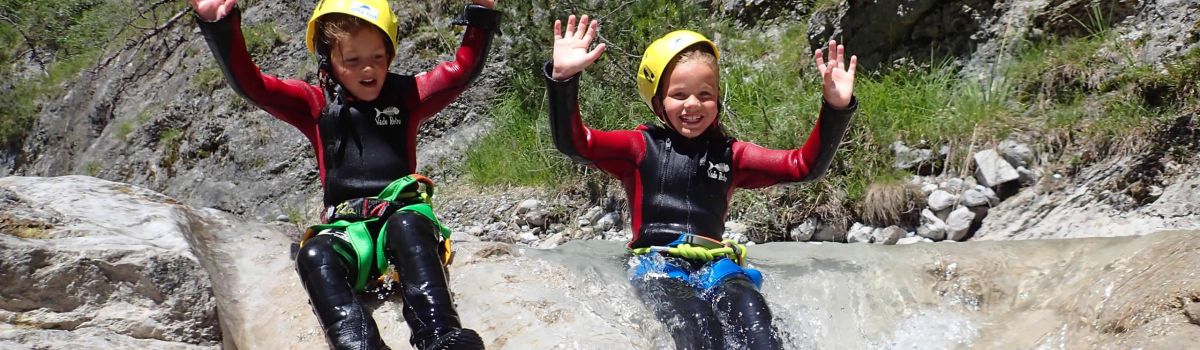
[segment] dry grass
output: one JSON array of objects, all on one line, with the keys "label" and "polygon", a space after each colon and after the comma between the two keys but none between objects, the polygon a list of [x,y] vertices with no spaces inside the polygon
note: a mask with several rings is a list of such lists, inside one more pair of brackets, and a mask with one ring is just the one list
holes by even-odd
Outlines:
[{"label": "dry grass", "polygon": [[6,234],[27,239],[45,239],[50,238],[49,230],[54,226],[40,221],[14,217],[6,214],[0,215],[0,233]]},{"label": "dry grass", "polygon": [[915,227],[918,223],[921,209],[926,206],[926,197],[919,187],[910,183],[892,182],[885,183],[874,183],[869,186],[863,199],[859,206],[860,216],[866,224],[876,227],[885,227],[895,225],[903,227]]},{"label": "dry grass", "polygon": [[835,197],[825,201],[815,207],[812,214],[821,222],[831,227],[837,231],[846,231],[849,227],[849,223],[853,217],[841,200]]}]

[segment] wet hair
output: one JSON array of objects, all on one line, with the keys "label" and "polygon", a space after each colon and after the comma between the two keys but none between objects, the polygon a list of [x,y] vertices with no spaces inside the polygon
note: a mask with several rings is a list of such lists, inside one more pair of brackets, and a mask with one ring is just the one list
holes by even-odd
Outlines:
[{"label": "wet hair", "polygon": [[[375,25],[361,18],[349,15],[338,13],[333,13],[321,17],[319,25],[318,23],[321,43],[327,50],[331,50],[340,41],[348,40],[353,33],[364,28],[379,30]],[[381,31],[385,46],[388,50],[389,61],[394,53],[391,41],[387,34]]]}]

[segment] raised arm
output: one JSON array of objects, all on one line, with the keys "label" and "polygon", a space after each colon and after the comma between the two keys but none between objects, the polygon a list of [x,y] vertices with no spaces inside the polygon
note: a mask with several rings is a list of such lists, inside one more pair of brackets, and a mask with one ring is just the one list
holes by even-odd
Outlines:
[{"label": "raised arm", "polygon": [[299,80],[283,80],[260,72],[247,51],[240,25],[241,24],[240,11],[236,6],[236,0],[191,0],[192,7],[196,10],[197,20],[202,33],[231,89],[268,113],[297,127],[313,142],[316,135],[316,127],[315,120],[324,103],[324,98],[319,88]]},{"label": "raised arm", "polygon": [[769,149],[747,142],[736,141],[733,146],[733,156],[735,172],[735,186],[745,188],[756,188],[781,183],[810,181],[822,177],[829,167],[847,128],[852,115],[857,106],[857,101],[852,99],[846,109],[838,109],[831,107],[829,103],[823,104],[820,116],[815,127],[802,147],[790,150],[777,150]]},{"label": "raised arm", "polygon": [[475,0],[473,4],[467,5],[462,14],[454,23],[468,26],[463,39],[452,61],[443,62],[429,72],[416,76],[417,94],[408,97],[408,105],[412,107],[412,116],[421,120],[428,118],[440,111],[456,99],[480,74],[485,65],[494,34],[499,31],[501,13],[492,9],[495,1],[483,0]]},{"label": "raised arm", "polygon": [[735,186],[746,188],[756,188],[783,182],[811,181],[821,177],[828,169],[849,125],[850,120],[857,107],[857,101],[853,94],[853,86],[857,60],[853,55],[847,65],[844,54],[844,47],[831,40],[829,44],[828,60],[820,49],[814,50],[814,58],[818,71],[822,75],[824,99],[817,123],[805,144],[800,149],[788,150],[771,150],[746,142],[736,142],[733,146],[735,174]]},{"label": "raised arm", "polygon": [[590,128],[583,123],[578,106],[578,94],[580,73],[598,59],[605,49],[605,44],[599,44],[592,51],[587,50],[596,35],[598,21],[588,22],[588,16],[583,16],[576,27],[576,19],[573,14],[568,20],[566,33],[562,32],[561,21],[555,21],[553,59],[542,68],[547,86],[551,133],[555,146],[559,151],[578,162],[595,165],[619,177],[624,170],[632,170],[644,155],[645,141],[640,132],[624,130],[604,132]]}]

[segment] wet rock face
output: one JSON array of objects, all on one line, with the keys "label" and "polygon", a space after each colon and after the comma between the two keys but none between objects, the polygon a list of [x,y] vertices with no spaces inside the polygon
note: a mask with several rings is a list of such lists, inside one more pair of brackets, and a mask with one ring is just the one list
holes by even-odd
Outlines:
[{"label": "wet rock face", "polygon": [[0,176],[9,176],[15,166],[16,159],[19,157],[19,148],[15,147],[6,147],[0,146]]},{"label": "wet rock face", "polygon": [[831,38],[850,44],[863,69],[874,70],[894,64],[919,64],[943,62],[948,59],[964,67],[963,77],[978,77],[991,71],[992,66],[1013,54],[1021,41],[1081,37],[1112,28],[1125,40],[1143,43],[1141,59],[1152,62],[1182,53],[1200,44],[1200,3],[1186,0],[1122,1],[1056,0],[1002,1],[964,1],[849,0],[834,8],[814,9],[808,31],[809,45],[818,49]]},{"label": "wet rock face", "polygon": [[1132,40],[1144,40],[1146,44],[1146,57],[1150,59],[1156,59],[1185,52],[1200,45],[1200,2],[1185,0],[1157,0],[1155,1],[1146,1],[1146,6],[1141,7],[1135,16],[1135,20],[1125,37]]},{"label": "wet rock face", "polygon": [[1188,163],[1187,155],[1193,150],[1200,150],[1200,123],[1194,114],[1177,117],[1174,122],[1155,133],[1151,138],[1161,141],[1153,144],[1147,152],[1137,155],[1135,161],[1126,173],[1110,181],[1112,187],[1127,195],[1133,201],[1124,205],[1118,201],[1117,206],[1134,207],[1153,203],[1163,195],[1163,187],[1167,186],[1173,173],[1178,173],[1182,163]]},{"label": "wet rock face", "polygon": [[1141,1],[1106,1],[1105,6],[1097,6],[1096,1],[1084,0],[1060,0],[1058,1],[1050,1],[1045,10],[1033,17],[1033,25],[1035,29],[1045,33],[1051,33],[1064,37],[1077,37],[1089,35],[1138,12],[1138,6]]},{"label": "wet rock face", "polygon": [[794,20],[809,12],[809,7],[812,1],[798,0],[713,0],[714,6],[719,6],[722,11],[736,20],[741,24],[748,26],[753,26],[762,22],[774,20]]},{"label": "wet rock face", "polygon": [[0,335],[0,346],[6,341],[26,342],[56,348],[71,348],[73,344],[109,344],[116,347],[155,348],[174,348],[218,345],[221,339],[217,319],[216,304],[207,275],[188,248],[184,234],[188,227],[187,216],[173,200],[138,188],[84,177],[44,178],[0,178],[0,281],[0,329],[6,324],[21,330]]},{"label": "wet rock face", "polygon": [[809,43],[815,48],[821,48],[831,38],[852,44],[863,69],[873,70],[901,58],[924,60],[932,58],[936,61],[949,57],[960,57],[972,52],[981,39],[976,34],[993,19],[995,10],[992,2],[975,0],[961,2],[882,0],[849,0],[840,10],[815,13],[809,28]]}]

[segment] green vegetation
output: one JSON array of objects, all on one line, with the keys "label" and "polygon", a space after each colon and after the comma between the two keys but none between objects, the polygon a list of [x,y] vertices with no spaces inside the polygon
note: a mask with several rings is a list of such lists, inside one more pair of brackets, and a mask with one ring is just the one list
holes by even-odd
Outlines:
[{"label": "green vegetation", "polygon": [[254,57],[263,57],[269,55],[275,47],[284,43],[282,34],[278,30],[278,26],[275,25],[273,21],[266,21],[246,26],[243,32],[246,47],[249,53]]},{"label": "green vegetation", "polygon": [[214,65],[210,64],[199,70],[188,82],[196,89],[203,91],[211,92],[224,85],[224,78],[219,68]]},{"label": "green vegetation", "polygon": [[99,161],[89,161],[84,164],[84,175],[95,177],[99,175],[102,167]]},{"label": "green vegetation", "polygon": [[[523,21],[508,21],[504,29],[506,34],[527,39],[515,41],[509,50],[528,54],[518,55],[508,62],[511,67],[517,67],[507,87],[491,112],[495,117],[495,129],[467,153],[466,169],[473,181],[487,185],[504,183],[526,185],[571,186],[575,167],[553,148],[548,131],[543,80],[540,71],[544,63],[549,60],[553,18],[566,21],[568,14],[566,6],[550,6],[549,1],[535,1],[528,3],[505,3],[510,19],[519,14],[534,13],[533,8],[558,8],[549,17]],[[577,8],[578,14],[591,14],[600,16],[603,38],[609,47],[601,60],[584,73],[580,94],[581,109],[589,126],[601,129],[633,128],[639,124],[657,120],[637,97],[633,73],[645,44],[663,34],[665,22],[671,28],[696,28],[706,32],[717,27],[725,28],[726,23],[709,21],[708,11],[696,5],[664,0],[654,0],[617,4],[607,4],[605,8]]]},{"label": "green vegetation", "polygon": [[177,147],[177,144],[182,141],[183,134],[183,130],[179,128],[172,128],[160,133],[158,141],[160,145],[165,145],[169,148]]},{"label": "green vegetation", "polygon": [[178,160],[180,155],[179,148],[183,142],[184,132],[183,128],[174,127],[161,132],[158,136],[158,142],[159,148],[163,150],[163,157],[160,161],[160,167],[169,168]]},{"label": "green vegetation", "polygon": [[[98,56],[98,52],[90,52],[55,61],[49,65],[46,74],[15,82],[8,90],[0,91],[0,104],[6,107],[0,109],[0,145],[7,145],[17,143],[24,137],[24,133],[32,126],[38,111],[37,106],[39,102],[56,95],[60,92],[62,83],[93,63]],[[7,79],[14,79],[10,75]]]},{"label": "green vegetation", "polygon": [[[995,74],[980,81],[962,79],[951,63],[886,68],[873,73],[860,71],[855,88],[861,104],[837,160],[824,180],[811,185],[738,192],[730,214],[754,214],[758,221],[749,224],[765,231],[780,232],[795,221],[794,211],[809,212],[831,202],[853,214],[871,183],[903,181],[910,174],[892,169],[892,142],[950,147],[950,155],[942,169],[953,174],[969,174],[969,152],[997,141],[1016,131],[1042,132],[1064,140],[1086,141],[1098,147],[1151,130],[1163,118],[1172,116],[1163,109],[1196,103],[1196,80],[1200,79],[1200,49],[1166,65],[1165,74],[1134,58],[1139,43],[1119,40],[1098,10],[1077,21],[1087,34],[1076,38],[1051,37],[1023,44],[1016,56],[1000,65]],[[820,81],[812,62],[804,23],[786,24],[773,33],[738,27],[697,4],[662,1],[603,3],[599,9],[572,2],[552,6],[544,0],[528,4],[509,4],[511,13],[531,13],[531,7],[556,9],[523,22],[506,22],[505,34],[528,39],[515,41],[510,51],[520,53],[507,62],[516,69],[491,111],[495,121],[494,130],[468,151],[465,171],[475,183],[529,185],[561,190],[585,183],[617,184],[591,169],[573,164],[554,149],[548,129],[544,84],[540,69],[550,57],[552,22],[571,13],[599,15],[602,39],[609,46],[602,59],[582,75],[579,107],[587,124],[600,130],[625,129],[658,121],[637,97],[633,73],[642,50],[654,39],[671,30],[683,28],[697,30],[716,40],[721,50],[722,86],[726,108],[721,120],[734,136],[773,148],[793,148],[801,145],[812,128],[820,106]],[[1074,159],[1073,168],[1095,160],[1066,154],[1063,160]],[[828,1],[812,1],[814,8],[832,8]],[[765,217],[762,208],[774,208]]]},{"label": "green vegetation", "polygon": [[152,107],[141,110],[135,118],[121,122],[116,127],[114,134],[123,141],[127,140],[129,134],[134,130],[142,125],[151,118],[156,109]]},{"label": "green vegetation", "polygon": [[11,231],[11,235],[27,239],[47,239],[51,238],[50,230],[44,227],[32,226],[26,227],[18,227]]},{"label": "green vegetation", "polygon": [[60,85],[87,67],[93,66],[106,50],[117,45],[124,45],[128,39],[145,33],[137,28],[155,28],[188,5],[182,2],[148,3],[130,0],[110,1],[88,0],[32,1],[0,0],[0,94],[0,102],[5,108],[0,109],[0,145],[12,145],[20,141],[33,124],[40,102],[57,97],[61,92]]},{"label": "green vegetation", "polygon": [[285,206],[283,209],[284,212],[289,221],[288,222],[300,227],[300,224],[306,221],[307,217],[302,209],[296,207],[290,206]]}]

